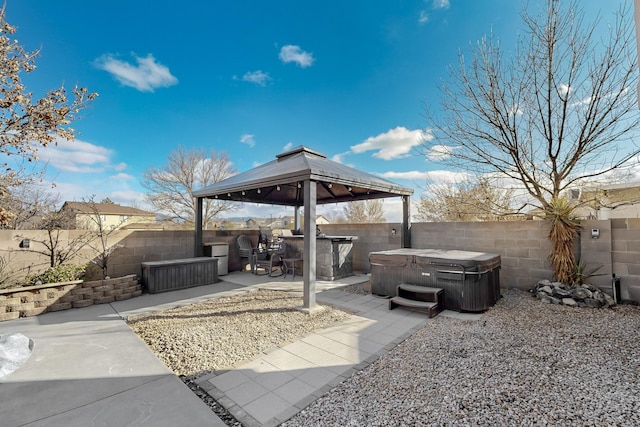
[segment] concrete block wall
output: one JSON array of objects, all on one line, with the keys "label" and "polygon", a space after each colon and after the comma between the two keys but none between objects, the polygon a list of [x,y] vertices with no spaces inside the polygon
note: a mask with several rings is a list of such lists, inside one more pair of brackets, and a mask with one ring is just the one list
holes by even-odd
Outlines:
[{"label": "concrete block wall", "polygon": [[620,280],[622,298],[640,302],[640,219],[636,218],[630,218],[628,219],[614,219],[610,220],[611,228],[610,230],[612,243],[611,258],[612,271]]},{"label": "concrete block wall", "polygon": [[412,248],[431,248],[456,249],[500,254],[501,260],[501,267],[500,276],[501,286],[507,288],[530,289],[539,279],[551,279],[553,274],[548,258],[551,249],[551,245],[547,238],[547,225],[541,221],[501,221],[497,222],[462,222],[440,223],[421,223],[412,225]]},{"label": "concrete block wall", "polygon": [[[432,248],[455,249],[495,253],[501,256],[502,266],[500,274],[502,287],[509,288],[530,289],[539,279],[552,279],[552,271],[548,261],[551,245],[547,237],[548,231],[547,224],[542,221],[500,221],[494,222],[432,223],[416,223],[411,226],[411,239],[413,248]],[[611,292],[611,274],[616,274],[621,280],[623,297],[640,301],[640,295],[633,297],[633,293],[640,293],[640,219],[611,219],[613,220],[584,221],[580,240],[576,246],[576,255],[590,267],[602,265],[598,272],[604,275],[588,280],[605,291]],[[129,231],[120,233],[115,241],[121,246],[113,254],[109,262],[109,276],[116,277],[133,274],[141,277],[140,262],[189,258],[193,256],[194,242],[194,232],[190,230],[178,231]],[[401,248],[401,223],[382,223],[377,224],[329,224],[320,226],[325,235],[340,235],[355,236],[352,258],[354,271],[370,272],[369,252]],[[31,273],[43,271],[48,267],[48,260],[44,257],[19,248],[20,236],[37,235],[43,231],[24,231],[0,230],[0,256],[8,258],[13,267],[28,266]],[[258,230],[204,230],[203,242],[227,242],[229,246],[229,272],[241,269],[237,245],[237,237],[241,234],[247,234],[257,246]],[[77,257],[79,262],[87,262],[97,254],[85,250]],[[595,228],[599,229],[599,239],[591,239],[591,230]],[[72,239],[73,232],[67,232]]]}]

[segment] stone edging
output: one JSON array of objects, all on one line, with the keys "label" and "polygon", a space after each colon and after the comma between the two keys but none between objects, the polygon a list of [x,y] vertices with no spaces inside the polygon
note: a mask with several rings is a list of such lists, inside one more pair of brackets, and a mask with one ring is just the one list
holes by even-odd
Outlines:
[{"label": "stone edging", "polygon": [[0,321],[9,320],[38,315],[43,313],[78,308],[124,300],[142,295],[142,286],[138,280],[137,275],[129,275],[124,277],[85,282],[81,280],[66,282],[0,290]]}]

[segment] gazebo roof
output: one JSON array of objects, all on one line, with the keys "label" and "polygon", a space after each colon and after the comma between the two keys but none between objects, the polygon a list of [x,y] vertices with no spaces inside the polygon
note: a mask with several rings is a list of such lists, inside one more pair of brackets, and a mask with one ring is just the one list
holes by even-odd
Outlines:
[{"label": "gazebo roof", "polygon": [[224,200],[291,206],[303,206],[303,183],[306,179],[317,182],[317,204],[322,204],[400,196],[411,196],[414,190],[396,184],[376,176],[327,159],[325,155],[303,146],[298,146],[290,151],[277,155],[275,160],[193,192],[194,197],[214,198]]}]

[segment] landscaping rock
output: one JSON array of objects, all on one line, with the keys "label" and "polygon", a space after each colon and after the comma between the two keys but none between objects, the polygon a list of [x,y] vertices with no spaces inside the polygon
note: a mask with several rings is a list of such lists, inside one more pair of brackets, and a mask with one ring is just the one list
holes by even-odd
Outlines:
[{"label": "landscaping rock", "polygon": [[545,279],[538,282],[535,287],[528,291],[535,297],[545,303],[566,305],[574,307],[585,307],[596,308],[611,307],[616,305],[614,298],[591,284],[585,284],[574,286],[563,284],[560,282],[552,282]]}]

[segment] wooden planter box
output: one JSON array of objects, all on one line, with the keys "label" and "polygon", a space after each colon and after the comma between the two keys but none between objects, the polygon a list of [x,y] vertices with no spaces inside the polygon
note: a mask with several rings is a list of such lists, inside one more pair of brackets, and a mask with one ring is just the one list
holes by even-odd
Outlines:
[{"label": "wooden planter box", "polygon": [[151,294],[194,287],[218,282],[218,267],[216,258],[208,257],[193,258],[150,262],[142,262],[142,281],[145,291]]}]

